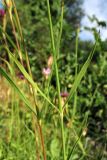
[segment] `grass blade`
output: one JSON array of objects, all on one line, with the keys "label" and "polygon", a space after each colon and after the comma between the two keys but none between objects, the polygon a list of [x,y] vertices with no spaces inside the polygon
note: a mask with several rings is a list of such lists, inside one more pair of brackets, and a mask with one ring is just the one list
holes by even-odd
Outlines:
[{"label": "grass blade", "polygon": [[[76,42],[75,49],[75,56],[76,54],[75,61],[76,65],[75,68],[75,79],[76,79],[78,71],[78,47],[79,33],[80,29],[78,28],[76,32],[76,40],[75,44]],[[74,98],[74,104],[73,109],[72,118],[74,121],[76,112],[77,104],[77,97],[78,99],[77,91],[75,91]]]},{"label": "grass blade", "polygon": [[67,158],[67,160],[70,160],[72,156],[72,155],[75,150],[77,146],[78,145],[82,151],[84,156],[86,156],[86,152],[81,142],[81,138],[83,134],[83,127],[84,129],[87,125],[87,124],[89,113],[86,113],[86,114],[83,121],[81,125],[79,137],[77,134],[78,133],[74,133],[76,134],[76,139],[77,139],[74,144]]},{"label": "grass blade", "polygon": [[75,80],[72,88],[71,89],[69,96],[66,101],[63,107],[63,109],[64,109],[66,105],[70,100],[75,92],[81,81],[84,76],[91,61],[94,53],[96,49],[98,38],[93,48],[86,61],[82,68],[77,76]]},{"label": "grass blade", "polygon": [[5,77],[10,84],[15,90],[23,101],[32,112],[36,115],[36,112],[31,108],[31,104],[29,100],[25,97],[24,93],[18,88],[20,87],[17,87],[17,86],[13,80],[11,78],[5,71],[5,70],[0,67],[0,73],[3,74],[1,75]]},{"label": "grass blade", "polygon": [[11,74],[12,76],[14,72],[14,71],[8,61],[0,57],[1,60],[5,63],[6,63]]},{"label": "grass blade", "polygon": [[14,56],[9,50],[9,49],[5,47],[5,48],[11,57],[11,58],[15,63],[20,70],[23,74],[25,77],[29,82],[39,93],[48,103],[52,105],[53,109],[54,108],[59,112],[58,108],[52,103],[40,89],[38,86],[32,79],[29,75],[21,64]]},{"label": "grass blade", "polygon": [[[53,27],[51,13],[49,0],[47,0],[47,7],[48,13],[49,23],[50,33],[51,41],[51,45],[53,53],[54,61],[55,70],[56,80],[57,91],[58,97],[58,102],[59,108],[58,106],[60,114],[60,119],[61,133],[62,137],[63,151],[63,159],[66,160],[66,156],[65,145],[64,128],[63,117],[63,107],[61,103],[60,88],[60,82],[58,69],[57,58],[58,54],[56,49],[54,37]],[[60,37],[61,39],[62,31],[62,21],[61,24],[61,30],[59,39]],[[63,14],[63,8],[62,10],[62,16]],[[58,50],[59,52],[59,48],[60,46],[58,46]],[[63,20],[63,15],[61,19]],[[60,41],[59,44],[60,45]]]}]

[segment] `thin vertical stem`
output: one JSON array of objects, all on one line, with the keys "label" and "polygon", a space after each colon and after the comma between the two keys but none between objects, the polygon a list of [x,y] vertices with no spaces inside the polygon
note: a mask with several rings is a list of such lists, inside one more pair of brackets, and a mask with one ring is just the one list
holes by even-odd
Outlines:
[{"label": "thin vertical stem", "polygon": [[19,30],[22,41],[23,41],[23,35],[20,22],[18,14],[14,0],[10,0],[12,1],[13,8],[16,18]]},{"label": "thin vertical stem", "polygon": [[12,23],[13,32],[15,39],[18,50],[20,60],[22,65],[23,65],[23,59],[20,47],[16,34],[16,30],[15,27],[12,16],[11,10],[8,9],[8,12],[10,17],[11,25]]},{"label": "thin vertical stem", "polygon": [[51,18],[50,7],[49,0],[47,0],[48,15],[49,21],[50,32],[51,40],[52,47],[54,60],[55,70],[56,78],[56,82],[58,94],[58,99],[60,112],[62,110],[61,107],[62,109],[61,104],[60,90],[60,88],[59,76],[58,71],[57,58],[56,57],[57,55],[55,45],[53,31],[52,19]]},{"label": "thin vertical stem", "polygon": [[43,136],[42,129],[40,122],[41,121],[37,121],[38,125],[38,129],[40,134],[41,142],[41,143],[43,147],[42,146],[43,156],[44,160],[46,160],[46,154],[45,149],[44,140]]},{"label": "thin vertical stem", "polygon": [[60,23],[60,29],[59,34],[58,41],[57,45],[58,43],[57,48],[57,53],[58,51],[57,55],[58,54],[57,57],[58,59],[59,57],[60,47],[62,34],[63,28],[63,23],[64,9],[64,1],[62,0],[61,3],[61,10]]},{"label": "thin vertical stem", "polygon": [[36,124],[35,120],[35,116],[33,114],[32,119],[33,125],[35,136],[35,143],[37,150],[36,148],[37,160],[40,160],[39,145],[38,143],[37,130],[38,126]]},{"label": "thin vertical stem", "polygon": [[[66,160],[65,145],[64,129],[63,118],[63,110],[61,102],[60,89],[59,75],[58,71],[57,58],[58,54],[56,49],[55,46],[54,36],[53,32],[53,28],[51,16],[50,7],[49,0],[47,0],[47,8],[48,12],[49,24],[50,30],[51,42],[53,54],[54,59],[55,71],[56,77],[56,81],[58,96],[58,101],[60,113],[60,115],[61,123],[60,121],[61,127],[61,133],[62,137],[63,149],[63,159]],[[61,28],[61,32],[60,37],[62,34],[62,30]],[[58,50],[59,52],[59,49]]]},{"label": "thin vertical stem", "polygon": [[[33,80],[33,76],[32,74],[29,60],[27,52],[25,45],[23,36],[21,27],[20,22],[17,11],[16,6],[14,0],[12,0],[12,5],[13,5],[16,18],[18,27],[19,28],[19,32],[21,37],[22,43],[24,47],[26,59],[27,67],[29,74]],[[37,118],[37,123],[39,126],[38,125],[39,130],[39,134],[41,141],[42,147],[44,158],[44,160],[46,160],[46,155],[45,151],[46,153],[44,146],[44,141],[42,132],[42,128],[39,124],[38,122],[39,116],[39,110],[37,106],[36,99],[36,92],[33,87],[34,86],[30,86],[30,90],[34,98],[35,109],[36,109],[38,120]],[[8,11],[10,18],[13,30],[14,35],[16,42],[16,43],[19,53],[20,60],[23,65],[22,57],[23,59],[22,54],[20,48],[20,46],[16,35],[16,31],[12,15],[11,10],[11,8],[8,8]],[[6,1],[5,4],[7,4]]]},{"label": "thin vertical stem", "polygon": [[65,142],[64,129],[63,116],[63,111],[60,117],[61,119],[61,131],[62,137],[63,149],[63,159],[66,160],[66,153],[65,146]]},{"label": "thin vertical stem", "polygon": [[[21,27],[20,22],[18,16],[18,15],[14,1],[15,0],[12,0],[14,7],[14,11],[16,15],[16,20],[17,20],[20,32],[22,41],[24,47],[26,59],[27,66],[28,72],[31,78],[33,79],[33,76],[31,70],[29,59],[26,48],[24,41],[24,40]],[[44,160],[46,160],[46,154],[44,142],[44,136],[43,138],[42,128],[40,124],[38,119],[37,120],[37,122],[39,133],[40,138],[42,147],[43,155]],[[36,92],[33,87],[34,86],[30,86],[30,89],[32,90],[30,90],[34,98],[35,109],[36,109],[37,114],[37,118],[40,118],[39,117],[39,111],[36,100]],[[39,160],[39,152],[37,149],[37,153],[38,159]],[[33,114],[33,123],[35,124],[34,116]],[[33,129],[36,131],[36,128]],[[36,137],[36,133],[35,131],[35,135]],[[37,145],[37,142],[36,143]]]},{"label": "thin vertical stem", "polygon": [[[78,27],[76,34],[76,39],[75,52],[75,57],[76,55],[75,60],[75,66],[76,64],[75,69],[75,79],[76,79],[78,71],[78,41],[79,33],[79,29]],[[76,111],[77,103],[77,91],[76,89],[74,96],[74,104],[73,111],[72,118],[74,121]]]}]

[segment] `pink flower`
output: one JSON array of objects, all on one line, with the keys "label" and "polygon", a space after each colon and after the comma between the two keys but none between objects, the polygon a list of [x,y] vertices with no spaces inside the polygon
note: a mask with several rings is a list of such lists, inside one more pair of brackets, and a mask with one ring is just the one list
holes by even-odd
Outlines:
[{"label": "pink flower", "polygon": [[17,76],[19,79],[24,80],[24,75],[22,73],[18,73]]},{"label": "pink flower", "polygon": [[5,13],[5,10],[4,9],[0,9],[0,17],[4,17]]},{"label": "pink flower", "polygon": [[61,97],[64,97],[62,98],[67,97],[69,96],[68,92],[65,91],[60,93]]},{"label": "pink flower", "polygon": [[49,68],[43,68],[43,71],[42,72],[46,79],[48,79],[49,76],[51,72],[51,69]]}]

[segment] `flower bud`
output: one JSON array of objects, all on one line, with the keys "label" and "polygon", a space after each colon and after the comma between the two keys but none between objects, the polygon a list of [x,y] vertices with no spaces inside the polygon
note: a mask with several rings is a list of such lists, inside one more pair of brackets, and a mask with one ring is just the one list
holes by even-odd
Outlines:
[{"label": "flower bud", "polygon": [[47,61],[48,67],[51,67],[53,63],[53,56],[50,56],[48,59],[48,63]]},{"label": "flower bud", "polygon": [[5,14],[5,10],[4,9],[0,9],[0,17],[2,17],[3,18]]},{"label": "flower bud", "polygon": [[62,98],[67,97],[69,96],[69,93],[65,91],[60,93],[61,97],[64,97]]},{"label": "flower bud", "polygon": [[3,2],[4,1],[0,0],[0,18],[3,18],[5,14],[5,10],[4,7]]},{"label": "flower bud", "polygon": [[17,76],[20,80],[24,80],[25,79],[23,74],[22,73],[18,73]]},{"label": "flower bud", "polygon": [[11,8],[12,6],[12,1],[10,0],[4,0],[4,2],[8,8]]}]

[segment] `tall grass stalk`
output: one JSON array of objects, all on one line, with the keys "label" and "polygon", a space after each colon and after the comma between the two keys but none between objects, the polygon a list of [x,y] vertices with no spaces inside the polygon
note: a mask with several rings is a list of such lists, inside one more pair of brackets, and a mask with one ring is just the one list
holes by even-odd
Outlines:
[{"label": "tall grass stalk", "polygon": [[57,50],[57,60],[59,57],[60,52],[59,54],[60,51],[61,41],[63,28],[63,24],[64,12],[64,1],[62,0],[61,3],[61,14],[59,22],[60,22],[59,32],[58,37],[57,48],[56,46]]},{"label": "tall grass stalk", "polygon": [[[30,66],[28,55],[27,50],[26,50],[23,36],[21,27],[20,22],[17,11],[14,1],[15,0],[12,0],[12,4],[14,8],[15,15],[17,24],[17,28],[19,31],[21,37],[22,43],[24,47],[26,57],[26,61],[29,74],[31,77],[33,81],[33,78]],[[36,99],[36,90],[32,87],[34,86],[29,86],[29,87],[31,90],[31,92],[34,98],[34,102],[36,110],[37,116],[38,132],[40,133],[37,135],[40,135],[41,144],[43,149],[41,150],[43,150],[44,160],[46,160],[46,154],[45,150],[44,143],[43,135],[40,134],[42,134],[42,130],[41,125],[39,121],[39,110],[37,106]],[[6,1],[4,1],[6,6],[7,6],[8,11],[11,23],[13,29],[13,33],[15,38],[16,44],[18,51],[17,49],[22,66],[23,64],[23,58],[21,50],[18,39],[16,35],[16,29],[13,19],[12,11],[12,7],[9,8],[7,5]],[[36,119],[34,118],[33,118],[33,122],[34,124]],[[35,127],[34,130],[36,130]],[[39,152],[40,151],[36,152],[39,153]],[[34,117],[34,114],[33,115]]]},{"label": "tall grass stalk", "polygon": [[71,99],[77,89],[77,88],[79,85],[87,70],[90,63],[95,52],[97,45],[99,36],[98,38],[97,36],[97,39],[94,45],[92,50],[89,55],[86,61],[83,65],[80,71],[77,75],[72,87],[70,91],[70,93],[66,101],[65,100],[65,104],[63,106],[63,110],[66,106],[66,105]]},{"label": "tall grass stalk", "polygon": [[[60,83],[59,78],[58,67],[57,60],[58,52],[56,51],[59,51],[59,47],[58,45],[58,50],[56,49],[55,44],[53,31],[53,27],[51,15],[50,8],[49,0],[47,0],[47,7],[48,13],[49,23],[50,33],[51,39],[52,49],[54,60],[55,71],[56,77],[57,92],[58,94],[58,102],[60,113],[60,118],[61,122],[60,120],[61,126],[62,141],[63,145],[63,159],[66,160],[65,144],[64,129],[63,114],[63,110],[61,102],[60,89]],[[61,21],[61,29],[59,39],[59,46],[60,44],[60,40],[62,32],[62,26],[63,14],[63,10],[62,8]]]},{"label": "tall grass stalk", "polygon": [[[101,56],[103,64],[102,65],[99,72],[99,76],[102,76],[104,69],[104,68],[106,65],[106,56],[107,58],[106,53],[102,58]],[[91,98],[90,105],[91,107],[92,105],[97,93],[100,86],[100,84],[98,82]]]},{"label": "tall grass stalk", "polygon": [[[43,135],[42,131],[42,127],[39,121],[39,109],[37,105],[36,96],[37,98],[36,93],[37,92],[32,85],[29,86],[32,96],[33,95],[35,107],[37,115],[37,121],[33,113],[32,117],[34,118],[32,118],[33,122],[34,130],[35,134],[35,140],[37,148],[37,154],[38,160],[39,160],[39,156],[40,158],[39,154],[37,141],[37,137],[36,136],[37,136],[36,132],[35,123],[37,123],[38,129],[38,135],[40,135],[41,144],[43,153],[44,160],[46,160],[46,153],[45,148]],[[13,5],[16,18],[16,20],[20,34],[21,38],[25,53],[26,59],[27,68],[30,76],[32,79],[33,81],[33,76],[32,74],[30,65],[27,51],[25,45],[23,36],[22,29],[21,27],[19,18],[16,7],[14,0],[12,0],[12,3]],[[34,121],[36,120],[37,122]]]},{"label": "tall grass stalk", "polygon": [[6,0],[4,2],[7,8],[10,19],[13,31],[13,33],[16,43],[17,49],[18,47],[18,52],[21,63],[23,64],[23,58],[21,50],[18,39],[16,34],[16,30],[13,19],[12,10],[12,6],[8,7]]},{"label": "tall grass stalk", "polygon": [[[79,31],[81,29],[78,28],[76,32],[76,36],[75,49],[75,79],[76,79],[78,72],[78,45]],[[72,116],[72,120],[76,119],[75,118],[76,111],[77,103],[77,91],[76,89],[74,96],[74,103]]]},{"label": "tall grass stalk", "polygon": [[18,14],[14,0],[11,0],[12,2],[13,7],[16,19],[17,24],[21,38],[21,39],[23,43],[24,39],[21,26]]}]

